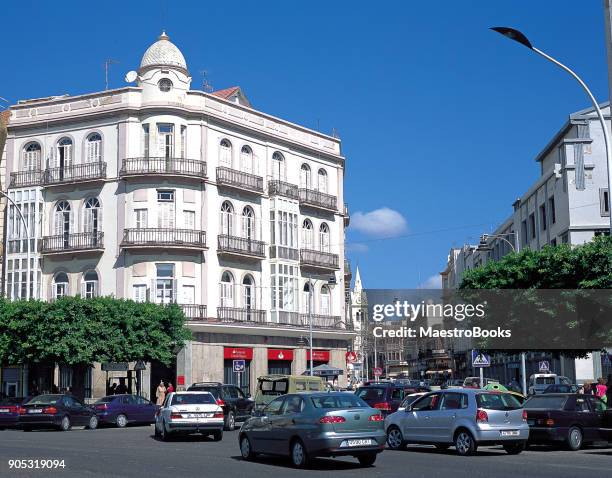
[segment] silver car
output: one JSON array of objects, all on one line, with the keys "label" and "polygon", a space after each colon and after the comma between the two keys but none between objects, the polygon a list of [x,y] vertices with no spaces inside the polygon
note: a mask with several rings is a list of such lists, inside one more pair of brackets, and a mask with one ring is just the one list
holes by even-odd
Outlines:
[{"label": "silver car", "polygon": [[167,395],[155,418],[155,435],[165,441],[169,439],[171,435],[181,433],[201,433],[205,435],[212,435],[215,441],[221,440],[223,436],[224,420],[223,410],[210,392],[192,392],[173,392]]},{"label": "silver car", "polygon": [[459,455],[470,455],[476,452],[478,445],[502,445],[508,454],[517,454],[524,450],[529,434],[529,428],[526,413],[515,397],[508,393],[475,389],[450,389],[429,393],[415,401],[406,408],[402,407],[385,419],[388,446],[392,449],[403,449],[407,443],[433,444],[440,449],[446,449],[453,445]]}]

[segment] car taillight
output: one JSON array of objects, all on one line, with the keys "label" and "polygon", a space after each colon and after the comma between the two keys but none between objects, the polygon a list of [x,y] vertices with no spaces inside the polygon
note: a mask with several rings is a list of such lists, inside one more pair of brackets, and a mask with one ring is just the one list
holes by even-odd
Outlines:
[{"label": "car taillight", "polygon": [[342,423],[346,421],[344,417],[340,416],[324,416],[318,421],[322,424],[329,424]]},{"label": "car taillight", "polygon": [[173,419],[183,419],[182,414],[178,413],[171,413],[171,414],[170,418]]},{"label": "car taillight", "polygon": [[373,408],[385,411],[391,411],[391,407],[390,403],[386,402],[382,402],[374,404]]},{"label": "car taillight", "polygon": [[380,414],[374,414],[376,415],[372,415],[367,419],[370,421],[379,422],[384,420],[383,416]]},{"label": "car taillight", "polygon": [[552,419],[550,418],[545,420],[545,424],[548,426],[553,426],[555,423],[556,422]]},{"label": "car taillight", "polygon": [[223,412],[216,412],[218,413],[214,413],[213,418],[224,418],[224,416]]},{"label": "car taillight", "polygon": [[16,410],[18,414],[22,415],[26,414],[26,409],[23,407],[17,407],[17,410]]},{"label": "car taillight", "polygon": [[9,413],[15,413],[17,412],[19,407],[13,406],[8,406],[7,409]]},{"label": "car taillight", "polygon": [[216,403],[218,403],[216,404],[222,407],[226,405],[225,404],[224,400],[220,399],[217,399]]},{"label": "car taillight", "polygon": [[57,409],[55,407],[51,406],[49,407],[47,407],[43,408],[43,413],[45,414],[49,414],[53,415],[57,413]]},{"label": "car taillight", "polygon": [[525,423],[527,421],[528,417],[527,411],[525,410],[523,410],[522,413],[522,419]]},{"label": "car taillight", "polygon": [[476,417],[476,421],[479,423],[487,423],[488,421],[488,415],[485,410],[478,409],[477,412]]}]

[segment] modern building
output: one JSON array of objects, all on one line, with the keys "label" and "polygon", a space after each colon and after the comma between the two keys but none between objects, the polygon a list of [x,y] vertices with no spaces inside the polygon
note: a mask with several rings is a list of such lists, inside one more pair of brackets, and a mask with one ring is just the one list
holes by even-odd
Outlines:
[{"label": "modern building", "polygon": [[[344,230],[349,218],[344,203],[344,164],[340,140],[256,110],[239,87],[208,93],[191,89],[191,77],[182,53],[164,32],[144,53],[138,71],[127,75],[136,85],[75,96],[66,95],[20,101],[10,108],[4,185],[28,222],[27,233],[14,206],[7,207],[4,292],[11,299],[26,298],[28,242],[31,256],[30,296],[50,301],[66,295],[107,296],[162,303],[176,302],[182,305],[195,339],[178,352],[175,367],[147,363],[140,384],[144,392],[152,391],[161,378],[182,387],[196,381],[220,381],[234,383],[253,393],[257,377],[269,373],[303,373],[309,357],[309,324],[313,322],[313,361],[346,369],[345,354],[354,334],[345,319]],[[72,370],[59,364],[47,371],[33,366],[2,369],[4,387],[25,395],[34,382],[39,389],[70,386]],[[102,396],[111,382],[121,378],[134,387],[134,365],[93,364],[87,378],[91,396]],[[233,373],[233,360],[246,360],[245,373]]]},{"label": "modern building", "polygon": [[[512,203],[512,211],[509,217],[491,233],[483,235],[481,244],[451,249],[445,270],[441,274],[443,288],[453,289],[459,286],[465,271],[482,265],[491,260],[498,260],[512,251],[527,248],[538,250],[547,245],[567,244],[576,245],[582,244],[601,234],[609,234],[610,218],[606,155],[602,128],[593,107],[571,114],[564,125],[535,158],[540,170],[540,177],[528,190]],[[527,375],[537,372],[538,362],[544,359],[551,361],[551,369],[556,372],[582,380],[589,380],[612,373],[609,356],[595,351],[590,359],[573,361],[540,354],[528,354]],[[511,378],[518,377],[519,357],[515,354],[503,359],[499,370]],[[606,118],[610,120],[610,103],[600,105]],[[455,350],[460,357],[465,355],[465,347],[470,344],[459,344]]]}]

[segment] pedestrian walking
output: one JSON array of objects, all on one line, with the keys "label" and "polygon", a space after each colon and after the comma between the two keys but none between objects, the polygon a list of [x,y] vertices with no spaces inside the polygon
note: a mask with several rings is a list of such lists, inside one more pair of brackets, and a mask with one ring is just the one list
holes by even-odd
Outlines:
[{"label": "pedestrian walking", "polygon": [[167,393],[171,393],[175,391],[173,386],[171,382],[169,382],[167,388]]},{"label": "pedestrian walking", "polygon": [[603,377],[600,377],[597,384],[595,388],[595,395],[600,398],[604,397],[606,394],[607,388]]},{"label": "pedestrian walking", "polygon": [[164,380],[160,380],[160,383],[157,388],[156,395],[157,399],[156,404],[160,406],[163,405],[165,398],[167,390],[163,381]]}]

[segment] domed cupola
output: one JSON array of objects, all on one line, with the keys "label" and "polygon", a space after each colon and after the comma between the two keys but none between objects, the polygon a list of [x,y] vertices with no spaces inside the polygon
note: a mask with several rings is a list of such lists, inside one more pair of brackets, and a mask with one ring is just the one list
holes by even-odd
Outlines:
[{"label": "domed cupola", "polygon": [[151,45],[146,51],[143,56],[140,65],[139,73],[141,74],[152,68],[166,67],[179,69],[188,76],[186,60],[178,47],[171,42],[168,35],[163,31],[156,42]]}]

